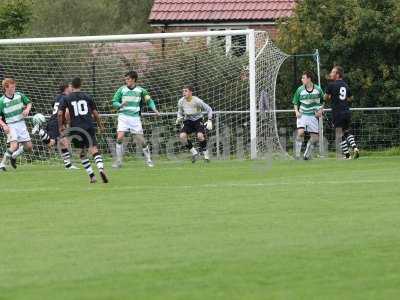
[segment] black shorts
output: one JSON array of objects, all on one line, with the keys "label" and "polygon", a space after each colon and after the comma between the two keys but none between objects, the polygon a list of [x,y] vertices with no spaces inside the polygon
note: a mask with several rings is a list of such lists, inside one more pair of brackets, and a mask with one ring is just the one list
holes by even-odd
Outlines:
[{"label": "black shorts", "polygon": [[186,120],[183,122],[183,126],[181,130],[181,133],[185,133],[189,135],[189,134],[196,133],[200,133],[198,132],[205,134],[206,132],[204,124],[202,119],[201,119],[194,121],[190,120]]},{"label": "black shorts", "polygon": [[96,132],[96,128],[91,128],[87,129],[79,128],[75,127],[75,128],[68,132],[67,136],[69,137],[73,146],[80,149],[84,149],[89,148],[93,146],[97,146]]},{"label": "black shorts", "polygon": [[56,140],[60,137],[58,124],[57,122],[48,122],[46,127],[46,131],[50,138],[50,139],[55,140]]},{"label": "black shorts", "polygon": [[341,112],[333,113],[333,118],[332,120],[335,128],[342,128],[343,131],[347,130],[351,128],[351,112],[349,111],[344,111],[346,112]]}]

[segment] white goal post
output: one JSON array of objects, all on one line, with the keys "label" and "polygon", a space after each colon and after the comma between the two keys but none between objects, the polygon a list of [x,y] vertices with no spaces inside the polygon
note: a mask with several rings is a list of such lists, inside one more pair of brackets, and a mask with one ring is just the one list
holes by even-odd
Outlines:
[{"label": "white goal post", "polygon": [[[147,134],[164,125],[174,132],[170,136],[176,135],[170,124],[175,112],[174,108],[180,96],[180,89],[184,83],[194,85],[196,94],[212,106],[215,111],[234,111],[249,112],[231,115],[224,114],[224,119],[219,121],[219,126],[231,126],[225,133],[231,136],[238,136],[242,131],[244,136],[244,149],[251,159],[262,158],[262,153],[284,153],[285,149],[280,145],[275,114],[275,95],[276,81],[280,66],[288,56],[277,48],[266,33],[250,30],[163,33],[99,36],[8,39],[0,40],[0,66],[3,71],[0,77],[11,76],[17,80],[17,89],[26,94],[33,102],[34,111],[49,115],[51,111],[51,103],[56,91],[58,82],[77,76],[83,78],[85,90],[93,95],[101,113],[109,124],[105,139],[112,140],[115,133],[115,112],[110,111],[112,96],[116,89],[123,84],[123,74],[132,68],[139,71],[139,84],[148,90],[157,103],[162,114],[161,120],[155,120],[153,116],[149,115],[150,120],[144,124]],[[238,36],[246,40],[246,49],[241,52],[225,53],[220,46],[228,36]],[[44,158],[48,156],[47,150],[34,138],[35,149],[34,158]],[[174,152],[180,152],[179,145],[174,145]],[[235,146],[229,151],[236,152]]]}]

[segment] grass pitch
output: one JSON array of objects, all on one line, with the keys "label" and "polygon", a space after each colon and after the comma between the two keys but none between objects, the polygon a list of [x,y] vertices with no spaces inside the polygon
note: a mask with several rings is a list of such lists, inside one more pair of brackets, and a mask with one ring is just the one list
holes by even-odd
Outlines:
[{"label": "grass pitch", "polygon": [[154,169],[146,168],[141,161],[131,162],[119,170],[112,170],[107,164],[110,184],[90,185],[83,169],[69,173],[58,166],[22,166],[15,172],[0,173],[0,299],[38,299],[42,300],[77,299],[183,299],[398,299],[400,292],[400,157],[370,158],[353,161],[317,160],[309,162],[293,161],[275,161],[270,164],[245,161],[199,162],[194,165],[188,162],[159,162]]}]

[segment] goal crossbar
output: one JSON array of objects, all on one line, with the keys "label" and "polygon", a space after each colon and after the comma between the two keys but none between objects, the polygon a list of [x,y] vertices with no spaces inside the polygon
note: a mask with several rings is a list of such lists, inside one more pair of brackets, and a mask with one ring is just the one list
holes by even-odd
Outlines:
[{"label": "goal crossbar", "polygon": [[187,32],[165,33],[138,34],[118,35],[87,36],[61,37],[39,38],[31,38],[9,39],[0,39],[0,45],[27,44],[35,44],[58,43],[101,42],[124,41],[156,39],[186,38],[194,37],[221,36],[233,36],[254,34],[255,31],[251,29],[245,30],[231,30],[209,31]]}]

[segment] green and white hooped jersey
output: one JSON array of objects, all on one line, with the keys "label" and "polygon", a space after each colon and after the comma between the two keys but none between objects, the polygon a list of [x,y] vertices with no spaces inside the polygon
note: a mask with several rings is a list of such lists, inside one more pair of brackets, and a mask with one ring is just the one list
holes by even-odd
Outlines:
[{"label": "green and white hooped jersey", "polygon": [[30,101],[28,97],[21,93],[17,92],[16,92],[13,97],[12,99],[11,99],[4,95],[0,98],[0,112],[4,117],[6,123],[13,123],[18,122],[24,119],[23,114],[24,106],[30,103]]},{"label": "green and white hooped jersey", "polygon": [[[135,86],[132,90],[126,86],[121,86],[117,91],[114,96],[113,101],[113,107],[119,110],[118,113],[121,114],[134,117],[140,117],[141,104],[142,100],[145,102],[150,100],[151,98],[148,92],[143,88],[139,86]],[[126,101],[128,104],[121,108],[121,104]]]},{"label": "green and white hooped jersey", "polygon": [[319,110],[323,106],[324,98],[324,93],[318,85],[314,85],[313,90],[308,92],[306,88],[303,84],[297,90],[293,98],[293,104],[298,106],[301,113],[305,115],[311,115],[311,116],[315,115],[315,112]]}]

